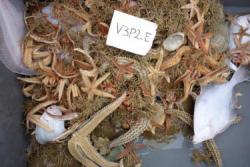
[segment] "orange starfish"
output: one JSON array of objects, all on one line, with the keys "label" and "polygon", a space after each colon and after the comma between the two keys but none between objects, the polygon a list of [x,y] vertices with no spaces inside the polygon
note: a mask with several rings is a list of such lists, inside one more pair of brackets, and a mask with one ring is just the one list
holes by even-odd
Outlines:
[{"label": "orange starfish", "polygon": [[123,75],[126,74],[134,74],[134,68],[133,70],[132,66],[134,63],[135,62],[130,62],[126,64],[119,64],[117,61],[113,60],[112,61],[112,62],[116,67],[118,70],[116,78],[119,80],[121,80]]},{"label": "orange starfish", "polygon": [[204,33],[203,23],[201,24],[196,28],[198,29],[189,28],[191,27],[187,26],[188,34],[190,40],[194,46],[195,48],[200,49],[207,55],[208,55],[209,48],[210,44],[210,40],[213,35],[212,33],[208,32],[209,33]]},{"label": "orange starfish", "polygon": [[178,101],[181,102],[182,102],[186,100],[192,91],[193,87],[195,84],[197,80],[198,74],[197,72],[192,72],[191,70],[187,70],[185,73],[174,82],[176,84],[180,82],[181,81],[183,81],[184,87],[184,96]]},{"label": "orange starfish", "polygon": [[89,78],[86,74],[85,74],[83,70],[80,70],[83,82],[85,86],[86,87],[81,87],[81,89],[82,91],[87,93],[88,95],[88,100],[93,100],[94,96],[95,95],[103,97],[111,98],[115,98],[116,97],[111,94],[98,89],[97,87],[105,80],[107,79],[110,74],[111,73],[108,73],[98,79],[96,78],[98,77],[94,77],[94,78],[91,82]]}]

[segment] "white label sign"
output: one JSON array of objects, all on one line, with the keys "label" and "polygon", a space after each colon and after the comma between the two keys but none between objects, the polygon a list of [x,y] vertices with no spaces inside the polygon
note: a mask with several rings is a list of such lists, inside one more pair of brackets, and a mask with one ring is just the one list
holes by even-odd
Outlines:
[{"label": "white label sign", "polygon": [[151,49],[154,38],[156,34],[157,24],[154,23],[140,18],[123,13],[118,11],[114,11],[113,17],[111,23],[108,34],[106,44],[110,46],[111,46],[131,52],[137,54],[142,55],[146,55],[149,51]]}]

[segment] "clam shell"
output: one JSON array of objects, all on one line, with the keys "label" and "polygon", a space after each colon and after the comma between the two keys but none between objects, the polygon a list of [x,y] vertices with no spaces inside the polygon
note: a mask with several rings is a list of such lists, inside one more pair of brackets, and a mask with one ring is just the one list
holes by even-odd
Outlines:
[{"label": "clam shell", "polygon": [[184,44],[185,40],[185,34],[181,32],[177,32],[177,33],[172,34],[167,37],[164,41],[163,44],[164,49],[165,49],[169,51],[174,51],[178,49],[178,47],[179,49],[181,45]]}]

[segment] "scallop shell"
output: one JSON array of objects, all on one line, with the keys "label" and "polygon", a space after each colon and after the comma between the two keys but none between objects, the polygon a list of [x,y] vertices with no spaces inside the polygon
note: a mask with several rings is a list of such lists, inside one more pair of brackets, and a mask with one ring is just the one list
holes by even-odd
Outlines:
[{"label": "scallop shell", "polygon": [[179,47],[180,49],[180,46],[184,44],[185,40],[185,34],[181,32],[178,32],[170,35],[164,40],[163,45],[164,49],[168,50],[169,51],[174,51],[178,49]]}]

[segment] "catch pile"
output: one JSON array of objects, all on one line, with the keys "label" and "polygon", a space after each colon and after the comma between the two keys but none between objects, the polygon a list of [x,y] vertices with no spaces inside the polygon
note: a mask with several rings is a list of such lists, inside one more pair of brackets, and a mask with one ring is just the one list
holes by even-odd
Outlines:
[{"label": "catch pile", "polygon": [[[35,166],[42,166],[46,162],[60,166],[66,158],[71,159],[64,166],[79,166],[83,165],[88,167],[141,166],[141,161],[135,150],[145,147],[135,142],[138,137],[158,139],[163,139],[193,127],[193,104],[200,91],[200,87],[213,83],[226,83],[230,76],[230,71],[226,64],[226,60],[233,58],[239,64],[247,61],[245,57],[249,55],[248,51],[243,53],[247,44],[241,45],[239,41],[245,31],[243,30],[236,36],[237,48],[231,54],[227,54],[228,40],[227,29],[222,7],[216,0],[179,0],[175,1],[165,0],[116,0],[71,0],[57,0],[53,2],[26,1],[27,10],[25,17],[25,23],[28,31],[23,42],[23,63],[37,74],[33,76],[22,76],[18,78],[23,84],[23,94],[27,97],[26,106],[26,120],[27,130],[31,133],[38,127],[50,132],[54,130],[49,123],[42,121],[43,114],[54,119],[49,119],[63,122],[61,129],[67,128],[61,133],[57,133],[54,138],[45,139],[39,143],[53,142],[50,144],[40,145],[31,137],[32,142],[29,157],[29,164]],[[150,52],[144,57],[104,45],[114,9],[154,22],[158,24],[157,34]],[[209,160],[215,162],[217,166],[222,166],[220,153],[212,139],[205,143],[208,151],[204,153]],[[52,151],[51,147],[63,150],[63,156]],[[51,111],[53,109],[60,110],[59,115]],[[35,135],[42,135],[35,130]]]}]

